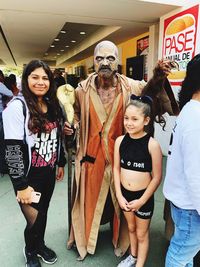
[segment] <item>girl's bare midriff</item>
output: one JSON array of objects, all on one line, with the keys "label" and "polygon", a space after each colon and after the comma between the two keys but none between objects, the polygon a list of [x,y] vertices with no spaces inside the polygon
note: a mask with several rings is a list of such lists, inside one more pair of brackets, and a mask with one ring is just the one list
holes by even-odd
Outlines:
[{"label": "girl's bare midriff", "polygon": [[123,168],[121,168],[121,183],[123,186],[125,188],[130,191],[138,191],[144,189],[146,189],[149,184],[151,180],[151,174],[148,172],[141,172],[132,170],[128,170]]}]

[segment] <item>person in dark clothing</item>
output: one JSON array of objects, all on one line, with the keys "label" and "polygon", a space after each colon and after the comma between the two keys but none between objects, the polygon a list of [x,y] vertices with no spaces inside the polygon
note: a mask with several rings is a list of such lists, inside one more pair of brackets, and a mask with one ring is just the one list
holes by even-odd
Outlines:
[{"label": "person in dark clothing", "polygon": [[5,78],[4,84],[10,91],[11,89],[11,91],[15,96],[18,95],[19,91],[19,89],[17,87],[16,76],[14,74],[10,74],[9,76]]},{"label": "person in dark clothing", "polygon": [[53,75],[54,73],[54,80],[56,88],[57,88],[62,85],[66,84],[66,82],[63,76],[62,75],[61,71],[59,69],[55,69]]},{"label": "person in dark clothing", "polygon": [[[40,258],[46,263],[53,264],[57,259],[56,253],[45,245],[44,237],[46,228],[48,207],[54,190],[55,182],[63,179],[64,175],[64,167],[66,162],[62,145],[62,112],[55,94],[53,75],[47,64],[39,60],[33,60],[25,67],[22,77],[22,95],[19,95],[9,102],[8,107],[4,110],[3,115],[4,128],[6,147],[6,158],[8,165],[9,173],[19,205],[27,223],[24,233],[25,243],[24,254],[27,267],[41,267]],[[38,203],[34,203],[32,198],[33,192],[40,192],[41,196]],[[26,114],[24,117],[24,105],[26,110]]]}]

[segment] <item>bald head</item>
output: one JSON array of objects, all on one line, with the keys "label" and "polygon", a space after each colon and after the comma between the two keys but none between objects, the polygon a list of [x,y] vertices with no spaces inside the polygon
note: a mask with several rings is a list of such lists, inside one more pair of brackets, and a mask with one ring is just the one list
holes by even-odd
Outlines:
[{"label": "bald head", "polygon": [[118,56],[118,49],[116,45],[112,42],[107,40],[106,40],[104,41],[103,41],[97,44],[94,51],[94,56],[96,55],[98,51],[104,49],[108,49],[113,50],[114,53],[117,58]]},{"label": "bald head", "polygon": [[111,72],[117,71],[119,59],[118,54],[118,49],[116,45],[110,41],[106,41],[108,40],[100,42],[95,48],[94,53],[94,62],[95,70],[98,74],[102,69],[107,70],[105,69],[110,69]]}]

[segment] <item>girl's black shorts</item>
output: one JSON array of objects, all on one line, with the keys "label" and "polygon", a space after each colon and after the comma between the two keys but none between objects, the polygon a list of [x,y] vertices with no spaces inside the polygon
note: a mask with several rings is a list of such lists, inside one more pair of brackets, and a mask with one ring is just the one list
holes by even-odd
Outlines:
[{"label": "girl's black shorts", "polygon": [[[148,200],[138,211],[134,211],[135,215],[140,218],[143,219],[150,219],[152,217],[154,209],[154,195],[152,195]],[[123,197],[129,202],[134,200],[137,199],[138,199],[142,196],[146,189],[141,190],[137,191],[130,191],[125,188],[121,185],[121,189]]]}]

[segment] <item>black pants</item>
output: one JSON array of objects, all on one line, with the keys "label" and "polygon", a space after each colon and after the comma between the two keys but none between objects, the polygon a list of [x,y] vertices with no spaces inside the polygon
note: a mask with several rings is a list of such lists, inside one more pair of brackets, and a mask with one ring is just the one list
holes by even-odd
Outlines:
[{"label": "black pants", "polygon": [[47,214],[49,206],[50,201],[54,190],[55,184],[55,169],[46,175],[41,177],[31,177],[27,180],[29,180],[29,186],[33,187],[35,191],[40,192],[41,196],[39,203],[33,203],[29,205],[20,203],[20,207],[25,218],[27,222],[26,229],[25,227],[24,233],[25,243],[27,251],[32,252],[36,251],[40,246],[44,245],[44,238],[47,220]]},{"label": "black pants", "polygon": [[200,267],[200,250],[194,258],[194,267]]}]

